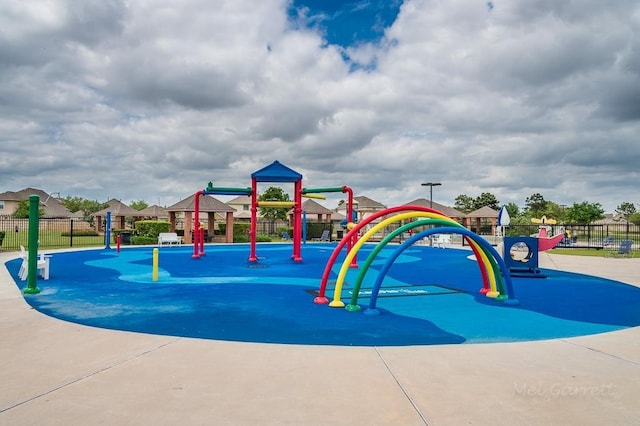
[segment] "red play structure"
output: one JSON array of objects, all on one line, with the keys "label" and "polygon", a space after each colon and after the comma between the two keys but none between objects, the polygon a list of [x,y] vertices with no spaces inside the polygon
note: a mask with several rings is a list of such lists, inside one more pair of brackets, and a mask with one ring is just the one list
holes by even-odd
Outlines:
[{"label": "red play structure", "polygon": [[[244,195],[252,197],[251,208],[250,248],[249,262],[257,262],[256,245],[258,207],[288,207],[293,208],[293,250],[291,258],[298,263],[302,261],[301,249],[302,231],[302,197],[308,194],[316,194],[330,192],[342,192],[348,194],[347,217],[352,219],[353,211],[353,192],[348,186],[325,188],[318,188],[312,189],[302,188],[302,175],[277,161],[251,174],[251,188],[214,187],[211,182],[204,190],[196,192],[194,205],[195,209],[194,226],[194,249],[192,258],[196,259],[204,255],[204,229],[200,227],[199,218],[199,196],[211,194],[222,195]],[[294,183],[294,201],[258,201],[257,183],[289,183]],[[347,242],[348,251],[355,244],[357,237]],[[353,266],[357,266],[354,256]]]}]

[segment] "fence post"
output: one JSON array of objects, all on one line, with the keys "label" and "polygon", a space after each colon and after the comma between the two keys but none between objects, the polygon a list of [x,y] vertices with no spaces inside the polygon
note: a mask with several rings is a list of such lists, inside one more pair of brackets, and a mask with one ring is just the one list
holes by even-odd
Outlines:
[{"label": "fence post", "polygon": [[73,247],[73,224],[74,222],[72,217],[70,220],[70,247]]}]

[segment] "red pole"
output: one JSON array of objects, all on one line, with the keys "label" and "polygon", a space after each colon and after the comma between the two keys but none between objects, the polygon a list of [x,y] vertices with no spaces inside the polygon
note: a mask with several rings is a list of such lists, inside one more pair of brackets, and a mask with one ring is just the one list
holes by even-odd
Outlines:
[{"label": "red pole", "polygon": [[249,262],[257,262],[256,248],[257,216],[257,183],[255,179],[256,178],[252,178],[252,191],[251,216],[250,239],[250,251]]},{"label": "red pole", "polygon": [[200,226],[199,229],[198,237],[200,241],[200,256],[204,256],[205,255],[204,244],[204,236],[205,232],[204,227]]},{"label": "red pole", "polygon": [[121,252],[120,251],[121,240],[121,236],[118,234],[116,238],[117,249],[117,253]]},{"label": "red pole", "polygon": [[302,192],[301,181],[300,179],[295,182],[294,189],[294,209],[293,240],[293,260],[296,262],[302,262],[301,251],[301,245],[302,225],[301,216]]},{"label": "red pole", "polygon": [[199,252],[198,248],[199,238],[198,233],[199,235],[199,199],[200,195],[204,194],[203,190],[196,192],[195,196],[194,205],[195,214],[194,217],[194,231],[192,236],[193,240],[194,249],[193,253],[192,258],[197,259],[199,258]]},{"label": "red pole", "polygon": [[[353,192],[351,188],[347,186],[342,186],[342,192],[348,194],[347,215],[347,224],[352,223],[353,221]],[[355,233],[347,241],[347,254],[351,252],[352,247],[357,243],[358,235],[359,234]],[[353,268],[358,268],[357,259],[357,253],[353,258],[350,267]],[[350,231],[350,229],[347,230]]]}]

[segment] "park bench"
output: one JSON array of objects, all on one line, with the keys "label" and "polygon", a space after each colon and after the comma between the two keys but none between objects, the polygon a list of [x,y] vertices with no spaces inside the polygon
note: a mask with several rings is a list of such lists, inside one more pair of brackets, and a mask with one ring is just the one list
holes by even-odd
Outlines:
[{"label": "park bench", "polygon": [[177,245],[181,245],[182,241],[180,237],[175,233],[160,233],[158,236],[158,245],[163,246],[164,244],[171,245],[175,244]]}]

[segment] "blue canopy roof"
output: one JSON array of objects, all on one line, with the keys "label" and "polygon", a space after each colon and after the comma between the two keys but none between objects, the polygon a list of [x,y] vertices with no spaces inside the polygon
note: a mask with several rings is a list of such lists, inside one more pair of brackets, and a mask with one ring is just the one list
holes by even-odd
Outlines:
[{"label": "blue canopy roof", "polygon": [[273,163],[251,174],[251,178],[256,180],[258,182],[295,182],[302,179],[302,175],[277,161],[274,161]]}]

